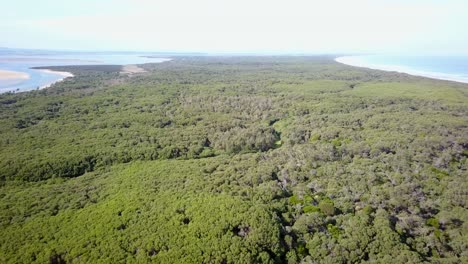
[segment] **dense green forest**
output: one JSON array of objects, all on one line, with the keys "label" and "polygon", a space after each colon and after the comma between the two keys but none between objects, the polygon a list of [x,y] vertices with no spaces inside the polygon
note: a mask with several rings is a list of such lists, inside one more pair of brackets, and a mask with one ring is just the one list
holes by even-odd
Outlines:
[{"label": "dense green forest", "polygon": [[135,74],[121,74],[119,66],[80,66],[55,68],[72,72],[75,76],[44,90],[0,95],[0,263],[362,263],[468,263],[468,85],[347,66],[334,62],[332,57],[176,57],[169,62],[141,65],[147,72]]}]

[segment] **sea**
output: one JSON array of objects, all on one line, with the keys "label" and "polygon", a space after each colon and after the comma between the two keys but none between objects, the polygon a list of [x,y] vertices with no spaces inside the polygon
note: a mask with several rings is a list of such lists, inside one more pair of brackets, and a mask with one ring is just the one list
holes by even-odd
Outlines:
[{"label": "sea", "polygon": [[367,55],[347,56],[339,57],[335,59],[338,62],[349,65],[354,66],[389,71],[401,72],[413,75],[427,77],[437,79],[468,83],[468,55],[455,56],[453,55],[447,56],[437,55],[439,56],[407,55]]},{"label": "sea", "polygon": [[90,52],[68,51],[21,50],[17,49],[0,48],[0,70],[22,72],[29,75],[28,79],[0,79],[0,93],[11,92],[21,92],[33,90],[48,86],[64,78],[64,74],[51,71],[45,71],[33,69],[31,67],[48,66],[88,65],[123,65],[132,64],[159,63],[169,60],[170,54],[159,55],[152,53],[140,52]]}]

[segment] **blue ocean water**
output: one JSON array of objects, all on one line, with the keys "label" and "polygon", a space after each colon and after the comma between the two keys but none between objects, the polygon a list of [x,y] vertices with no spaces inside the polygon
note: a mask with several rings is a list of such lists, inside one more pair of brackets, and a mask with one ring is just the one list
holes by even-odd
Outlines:
[{"label": "blue ocean water", "polygon": [[342,63],[354,66],[391,71],[403,72],[414,75],[445,80],[448,80],[468,83],[468,55],[458,56],[441,56],[391,55],[363,55],[361,56],[349,56],[337,58],[336,60]]},{"label": "blue ocean water", "polygon": [[30,79],[16,79],[0,80],[0,93],[11,91],[25,91],[37,89],[51,84],[64,78],[63,74],[32,69],[30,67],[47,66],[84,65],[118,65],[152,63],[157,63],[169,60],[166,58],[149,58],[144,56],[150,56],[153,54],[143,53],[138,53],[86,52],[69,52],[47,51],[39,51],[17,50],[5,49],[7,50],[0,50],[0,70],[6,70],[27,73]]}]

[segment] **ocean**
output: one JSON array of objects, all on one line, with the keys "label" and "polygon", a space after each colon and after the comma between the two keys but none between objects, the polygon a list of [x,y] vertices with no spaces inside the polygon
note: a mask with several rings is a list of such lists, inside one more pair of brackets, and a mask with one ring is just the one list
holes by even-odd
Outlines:
[{"label": "ocean", "polygon": [[346,56],[337,58],[336,61],[345,64],[355,66],[388,71],[393,71],[407,73],[413,75],[445,80],[468,83],[468,55],[460,56],[423,56],[409,55],[405,56],[401,55],[363,55],[359,56]]},{"label": "ocean", "polygon": [[50,85],[64,78],[64,74],[55,72],[31,69],[31,67],[46,66],[85,65],[121,65],[151,63],[158,63],[169,60],[163,56],[151,58],[145,56],[151,56],[154,54],[146,53],[118,52],[72,52],[50,51],[20,50],[12,49],[0,49],[0,71],[11,71],[29,74],[29,78],[0,78],[0,93],[9,92],[20,92],[33,90]]}]

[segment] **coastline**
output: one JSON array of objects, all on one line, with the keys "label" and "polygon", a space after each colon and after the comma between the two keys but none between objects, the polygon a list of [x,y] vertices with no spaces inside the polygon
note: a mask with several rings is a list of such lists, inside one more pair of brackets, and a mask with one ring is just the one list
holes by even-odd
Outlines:
[{"label": "coastline", "polygon": [[462,83],[468,83],[468,77],[461,76],[454,74],[450,74],[437,72],[423,71],[415,69],[410,67],[398,65],[373,64],[365,61],[358,56],[342,56],[334,59],[336,62],[347,65],[352,66],[371,69],[387,71],[394,72],[404,73],[415,76],[435,79],[448,81],[452,81]]},{"label": "coastline", "polygon": [[[6,73],[0,73],[0,94],[8,92],[24,92],[47,88],[56,83],[73,76],[67,69],[53,68],[61,66],[77,66],[100,65],[136,65],[150,63],[160,63],[172,60],[171,58],[161,58],[160,56],[148,58],[133,54],[109,53],[103,54],[97,53],[73,53],[61,52],[48,54],[47,52],[39,54],[33,53],[23,53],[18,54],[14,52],[10,53],[0,54],[0,64],[2,64],[2,70],[23,73],[23,75],[12,75],[10,72]],[[128,74],[135,74],[143,71],[134,67],[127,67]],[[13,77],[21,77],[19,78],[11,78]]]},{"label": "coastline", "polygon": [[54,84],[61,81],[65,80],[65,79],[70,77],[74,77],[74,75],[73,74],[69,72],[59,71],[55,71],[48,69],[34,69],[34,70],[42,72],[49,74],[59,75],[59,76],[63,77],[52,82],[39,87],[39,89],[43,89],[48,88]]}]

